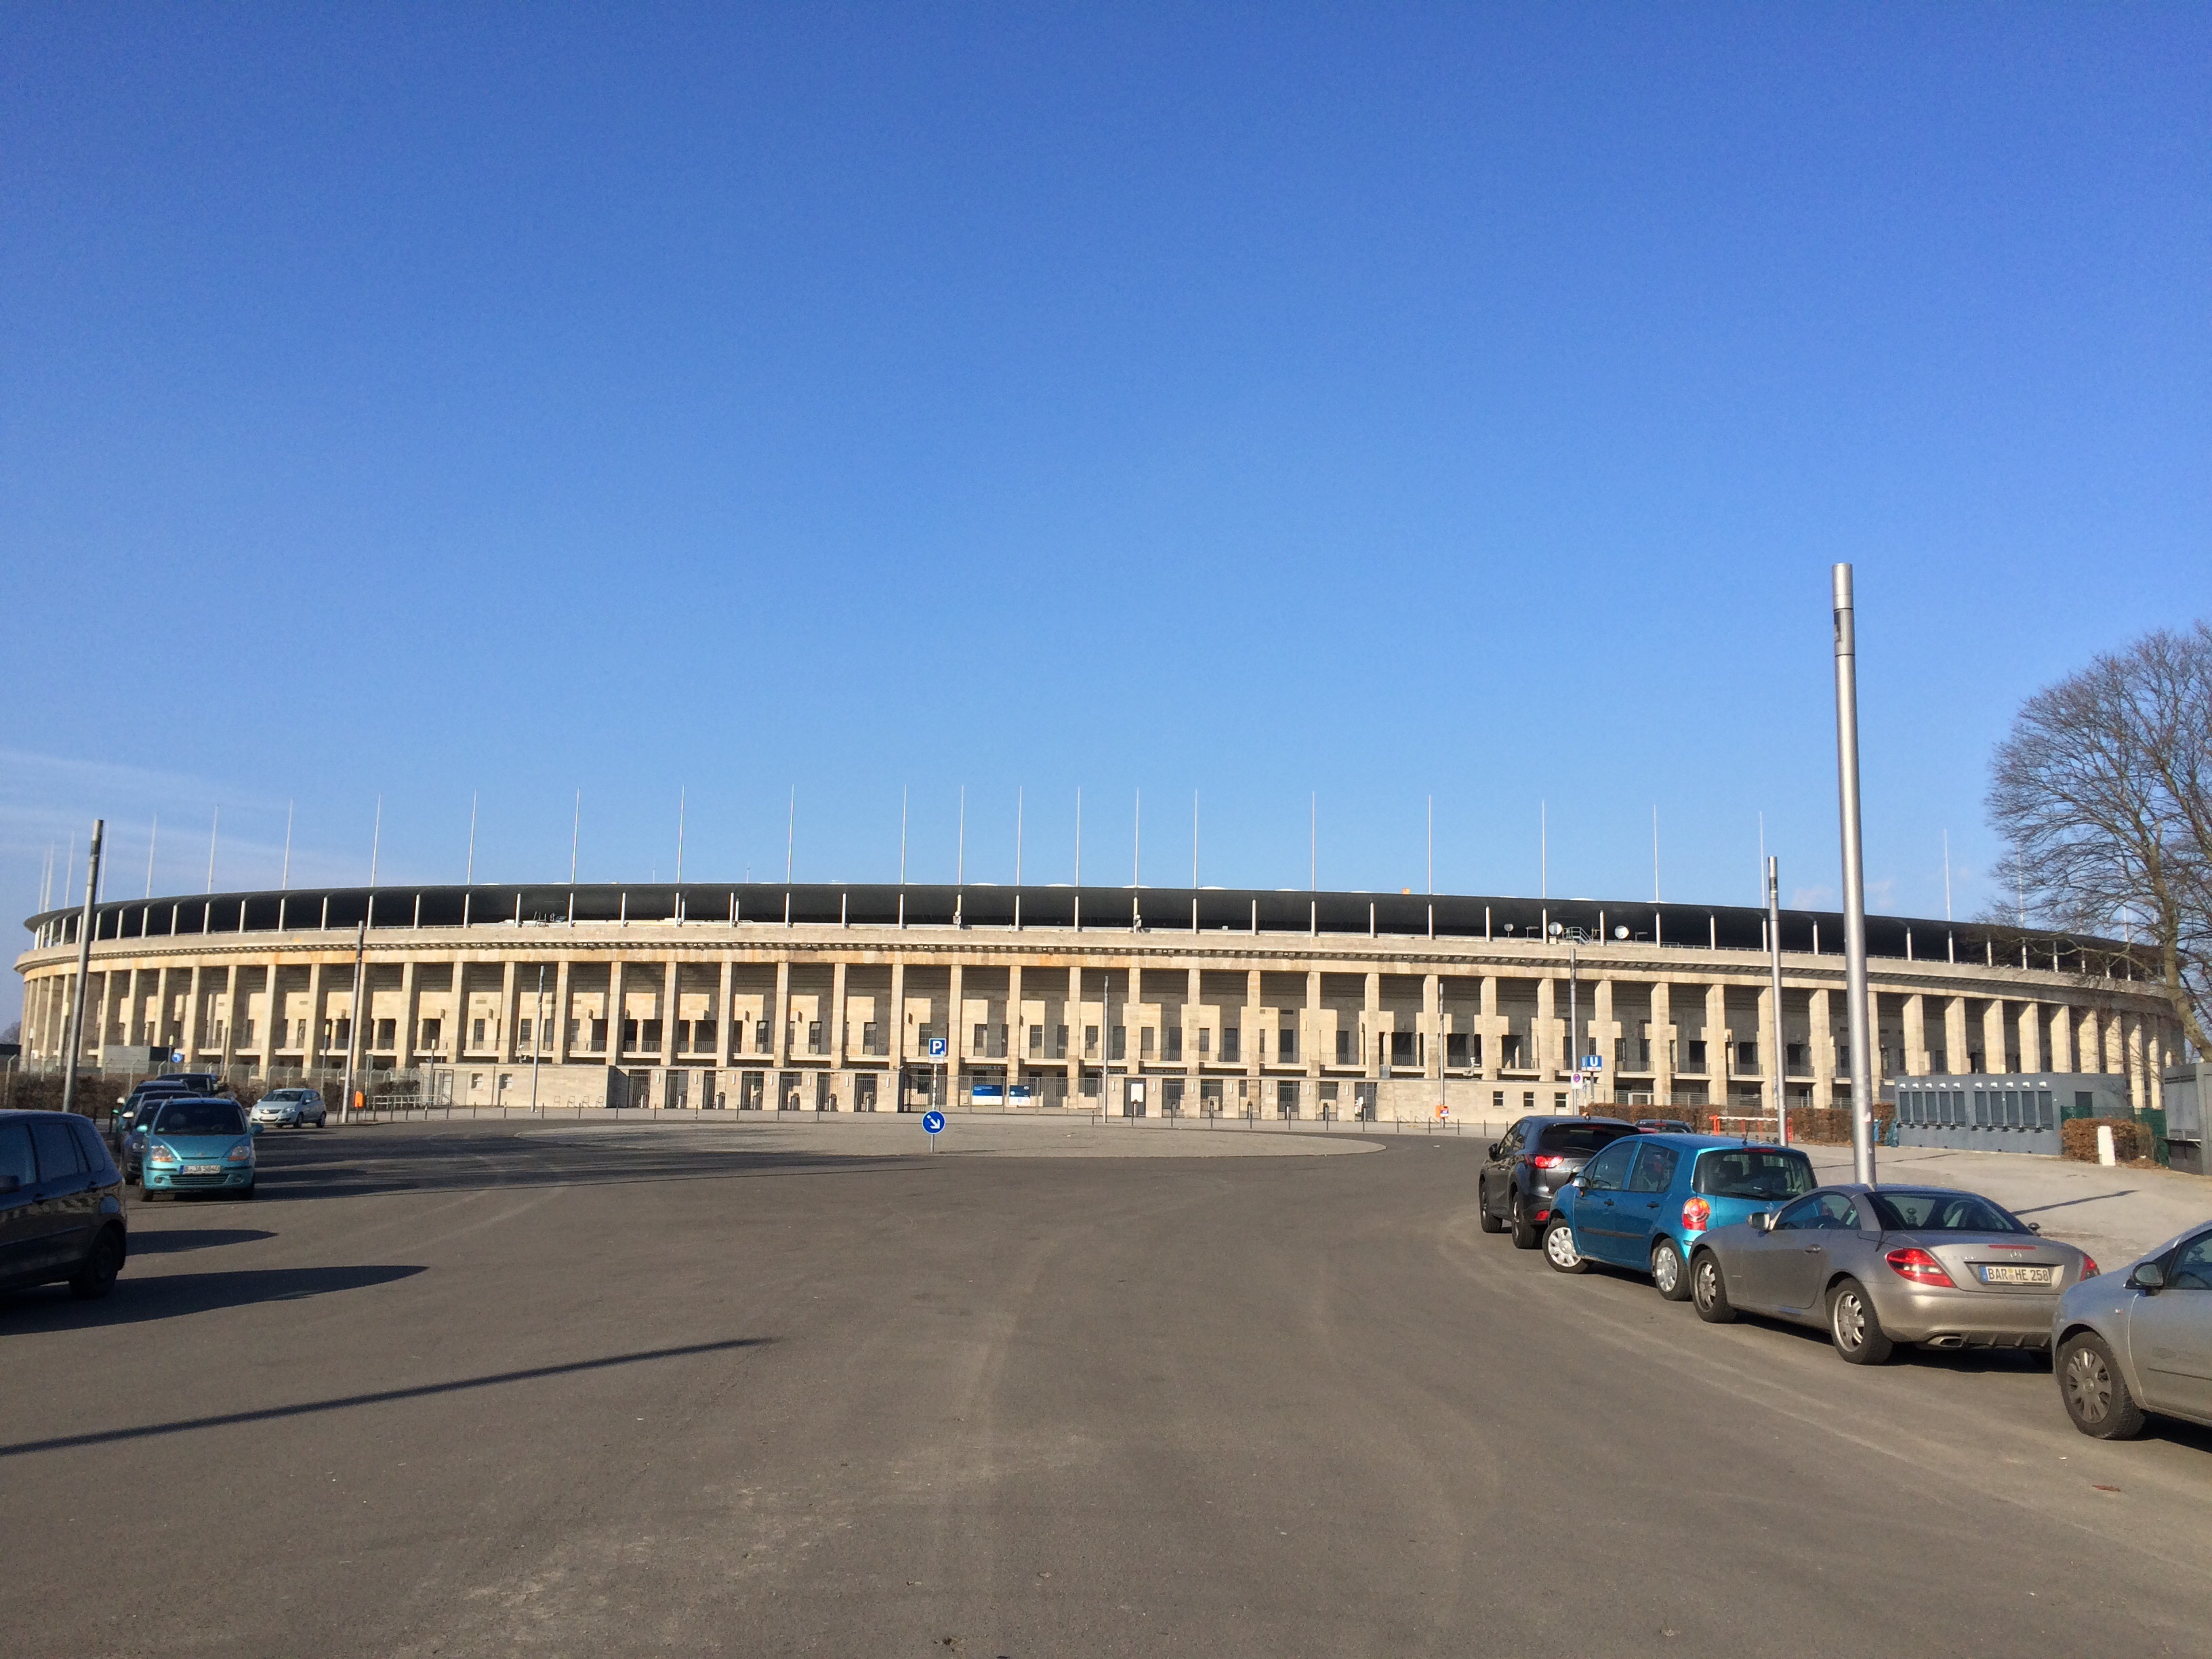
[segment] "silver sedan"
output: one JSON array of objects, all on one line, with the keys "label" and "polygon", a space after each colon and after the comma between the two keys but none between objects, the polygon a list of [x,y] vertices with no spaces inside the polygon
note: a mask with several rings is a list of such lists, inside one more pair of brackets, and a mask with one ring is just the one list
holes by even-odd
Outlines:
[{"label": "silver sedan", "polygon": [[1951,1348],[1971,1346],[2044,1347],[2051,1340],[2051,1322],[2064,1291],[2099,1273],[2095,1261],[2071,1245],[2041,1239],[2035,1230],[1987,1199],[1954,1189],[1840,1185],[1820,1188],[1781,1209],[1705,1233],[1691,1263],[1692,1299],[1704,1319],[1723,1323],[1742,1310],[1826,1328],[1840,1357],[1856,1364],[1882,1364],[1899,1342]]},{"label": "silver sedan", "polygon": [[2067,1291],[2054,1319],[2055,1369],[2064,1405],[2077,1429],[2098,1438],[2120,1438],[2138,1433],[2151,1411],[2212,1425],[2212,1227],[2201,1227],[2169,1241],[2129,1268]]}]

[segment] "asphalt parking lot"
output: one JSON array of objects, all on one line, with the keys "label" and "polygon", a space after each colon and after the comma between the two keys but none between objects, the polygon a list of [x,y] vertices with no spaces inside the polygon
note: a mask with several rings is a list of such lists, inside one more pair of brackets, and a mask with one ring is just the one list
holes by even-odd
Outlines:
[{"label": "asphalt parking lot", "polygon": [[1713,1328],[1624,1275],[1565,1279],[1475,1225],[1476,1138],[1383,1137],[1365,1154],[1250,1157],[1209,1143],[1133,1158],[1013,1141],[988,1157],[775,1139],[770,1125],[591,1132],[485,1123],[265,1136],[259,1200],[133,1206],[134,1256],[109,1301],[80,1305],[56,1290],[0,1299],[0,1630],[27,1655],[134,1654],[1535,1655],[2203,1654],[2212,1624],[2212,1433],[2169,1426],[2109,1446],[2075,1434],[2039,1358],[1917,1352],[1878,1371],[1844,1367],[1817,1334],[1755,1322]]}]

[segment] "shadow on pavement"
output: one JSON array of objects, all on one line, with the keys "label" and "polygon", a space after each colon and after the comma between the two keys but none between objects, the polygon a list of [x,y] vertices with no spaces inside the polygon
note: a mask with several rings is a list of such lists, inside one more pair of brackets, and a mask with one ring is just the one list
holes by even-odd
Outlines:
[{"label": "shadow on pavement", "polygon": [[311,1401],[0,1445],[0,1458],[52,1450],[106,1444],[187,1432],[202,1429],[264,1422],[587,1372],[657,1360],[741,1350],[774,1340],[769,1338],[744,1338],[684,1345],[523,1369],[478,1376]]},{"label": "shadow on pavement", "polygon": [[286,1147],[279,1159],[264,1159],[258,1172],[258,1202],[396,1193],[526,1188],[556,1185],[613,1184],[830,1174],[848,1176],[888,1174],[927,1158],[925,1152],[866,1156],[784,1152],[698,1151],[675,1147],[638,1149],[615,1146],[584,1147],[530,1140],[511,1132],[495,1138],[424,1137],[408,1140],[353,1138]]},{"label": "shadow on pavement", "polygon": [[269,1230],[210,1228],[200,1230],[131,1231],[128,1253],[132,1256],[174,1253],[257,1241],[276,1237]]},{"label": "shadow on pavement", "polygon": [[426,1271],[422,1266],[365,1266],[259,1269],[133,1277],[127,1267],[107,1297],[97,1302],[80,1302],[58,1285],[0,1299],[0,1334],[76,1329],[145,1322],[260,1304],[299,1299],[391,1283]]}]

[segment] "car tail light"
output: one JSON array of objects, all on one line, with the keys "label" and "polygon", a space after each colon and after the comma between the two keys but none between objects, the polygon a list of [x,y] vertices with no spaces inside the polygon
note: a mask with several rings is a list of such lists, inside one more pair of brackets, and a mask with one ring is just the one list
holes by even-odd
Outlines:
[{"label": "car tail light", "polygon": [[1901,1277],[1917,1284],[1955,1289],[1954,1282],[1941,1263],[1926,1250],[1914,1247],[1891,1250],[1885,1258],[1889,1267]]},{"label": "car tail light", "polygon": [[2100,1269],[2094,1258],[2084,1254],[2081,1278],[2084,1280],[2099,1276]]},{"label": "car tail light", "polygon": [[1534,1157],[1530,1160],[1532,1167],[1541,1170],[1555,1169],[1563,1166],[1565,1162],[1564,1156],[1545,1154]]},{"label": "car tail light", "polygon": [[1708,1200],[1702,1197],[1692,1197],[1684,1203],[1680,1213],[1680,1224],[1684,1231],[1700,1232],[1706,1230],[1710,1224],[1711,1208]]}]

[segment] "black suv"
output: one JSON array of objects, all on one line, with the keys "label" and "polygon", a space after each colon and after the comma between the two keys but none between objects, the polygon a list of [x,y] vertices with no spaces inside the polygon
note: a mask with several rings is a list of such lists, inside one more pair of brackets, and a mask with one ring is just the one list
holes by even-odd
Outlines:
[{"label": "black suv", "polygon": [[1516,1121],[1503,1138],[1492,1145],[1477,1183],[1480,1220],[1483,1231],[1494,1233],[1511,1228],[1513,1243],[1519,1249],[1534,1249],[1551,1211],[1553,1194],[1571,1179],[1597,1151],[1615,1139],[1639,1133],[1632,1124],[1621,1120],[1572,1116],[1528,1116]]},{"label": "black suv", "polygon": [[90,1121],[70,1112],[0,1110],[0,1291],[65,1280],[76,1296],[91,1299],[106,1295],[128,1255],[120,1175]]}]

